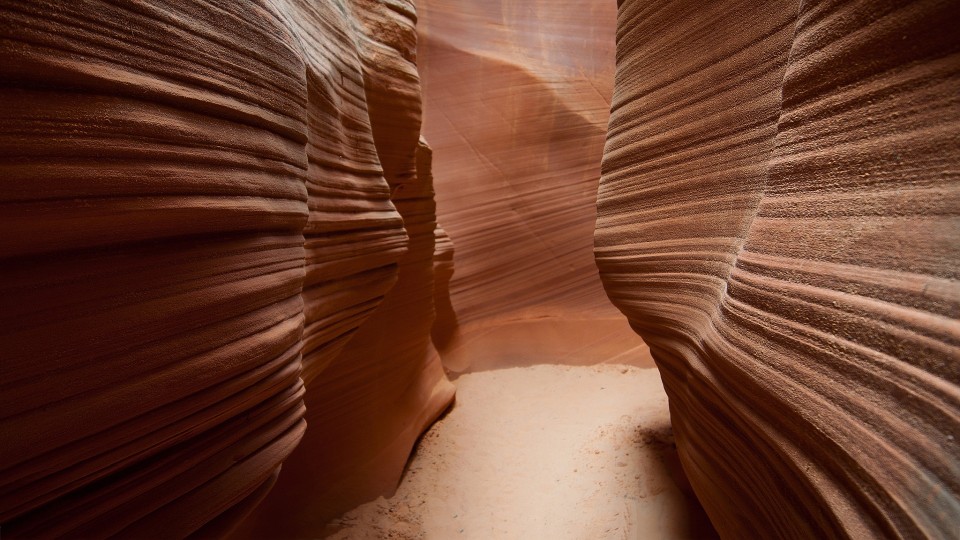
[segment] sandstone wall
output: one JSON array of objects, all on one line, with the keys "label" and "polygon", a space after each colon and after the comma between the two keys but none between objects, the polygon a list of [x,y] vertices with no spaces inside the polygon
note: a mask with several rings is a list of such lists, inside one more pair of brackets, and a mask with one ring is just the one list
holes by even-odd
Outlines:
[{"label": "sandstone wall", "polygon": [[419,0],[419,63],[424,89],[424,133],[434,146],[440,220],[455,245],[455,270],[449,283],[450,309],[441,312],[434,335],[446,368],[458,372],[539,363],[591,363],[610,361],[650,363],[645,347],[604,296],[592,254],[596,191],[614,70],[615,2],[480,0]]},{"label": "sandstone wall", "polygon": [[595,194],[611,87],[613,65],[614,5],[597,4],[584,14],[570,2],[537,3],[502,0],[420,0],[420,65],[424,80],[425,135],[435,146],[441,220],[456,246],[456,269],[449,287],[460,326],[482,319],[535,310],[540,313],[607,308],[591,254]]},{"label": "sandstone wall", "polygon": [[428,341],[432,317],[434,228],[432,188],[416,176],[420,112],[411,3],[273,1],[256,2],[152,2],[146,5],[98,2],[0,3],[0,94],[0,229],[0,520],[5,537],[92,536],[168,537],[224,534],[266,495],[285,459],[304,436],[304,381],[309,423],[297,482],[322,494],[362,465],[378,464],[394,479],[418,432],[453,396]]},{"label": "sandstone wall", "polygon": [[625,0],[619,7],[616,81],[599,194],[595,253],[606,291],[651,347],[670,398],[673,425],[684,467],[717,529],[727,538],[790,537],[953,537],[960,512],[960,452],[956,440],[960,415],[960,285],[960,215],[960,42],[955,31],[960,11],[949,2],[731,2],[714,4],[679,0],[654,4]]}]

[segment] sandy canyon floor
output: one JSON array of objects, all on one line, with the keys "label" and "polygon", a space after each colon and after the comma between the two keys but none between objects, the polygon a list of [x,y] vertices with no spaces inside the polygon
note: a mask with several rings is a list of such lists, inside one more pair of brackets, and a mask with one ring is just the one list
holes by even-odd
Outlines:
[{"label": "sandy canyon floor", "polygon": [[586,367],[542,365],[465,374],[456,379],[457,400],[453,408],[424,435],[395,494],[357,507],[328,526],[331,539],[611,539],[710,538],[714,535],[681,470],[670,430],[667,402],[657,370],[610,364]]}]

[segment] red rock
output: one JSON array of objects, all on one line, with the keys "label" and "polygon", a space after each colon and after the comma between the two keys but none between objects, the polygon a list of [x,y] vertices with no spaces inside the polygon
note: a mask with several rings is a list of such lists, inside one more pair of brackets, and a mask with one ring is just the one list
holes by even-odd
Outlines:
[{"label": "red rock", "polygon": [[[667,388],[681,461],[718,530],[727,537],[951,537],[960,511],[960,368],[959,244],[960,70],[959,9],[948,2],[873,3],[620,1],[617,30],[611,3],[432,0],[419,1],[420,47],[413,0],[107,3],[88,1],[0,3],[0,491],[3,537],[318,537],[327,518],[395,487],[415,438],[453,399],[445,374],[525,364],[643,359],[643,346],[606,302],[604,290],[651,346]],[[437,223],[430,149],[420,132],[434,143],[442,229]],[[611,100],[614,33],[618,71]]]},{"label": "red rock", "polygon": [[[488,0],[424,0],[418,3],[420,41],[418,62],[424,85],[424,133],[434,146],[439,218],[456,247],[454,271],[449,286],[450,307],[440,313],[433,334],[447,370],[463,372],[537,363],[594,363],[618,357],[625,362],[648,361],[644,346],[605,298],[593,258],[593,233],[596,216],[595,199],[614,68],[615,6],[612,2],[586,5],[568,0],[547,2]],[[645,350],[634,357],[622,353],[637,348]]]},{"label": "red rock", "polygon": [[709,5],[683,1],[651,4],[627,0],[620,4],[616,84],[598,201],[596,256],[607,291],[652,349],[670,398],[673,424],[683,465],[718,531],[725,537],[952,537],[960,514],[960,452],[953,438],[959,429],[960,288],[957,284],[958,183],[954,168],[960,157],[960,43],[953,28],[960,19],[956,5],[933,2],[882,4],[776,2],[761,7],[752,2]]},{"label": "red rock", "polygon": [[[2,384],[0,415],[0,515],[4,536],[182,536],[192,533],[224,535],[267,494],[282,463],[304,435],[304,380],[313,424],[302,453],[335,430],[339,454],[313,463],[314,475],[295,479],[321,492],[343,470],[357,472],[355,458],[381,454],[385,478],[397,474],[418,432],[453,396],[429,344],[434,230],[432,186],[417,180],[415,157],[419,135],[419,92],[412,54],[416,46],[410,7],[393,12],[377,2],[358,2],[347,10],[327,3],[290,2],[196,5],[176,3],[118,6],[97,2],[2,6],[2,139],[0,270],[0,344]],[[366,39],[388,27],[401,30],[383,42]],[[395,412],[364,424],[375,409],[390,406]],[[367,371],[359,378],[349,360],[360,356]],[[340,390],[336,408],[322,405]],[[360,442],[366,455],[347,455]],[[343,348],[356,333],[356,349]]]},{"label": "red rock", "polygon": [[[411,2],[384,3],[356,1],[337,28],[362,30],[345,39],[345,44],[361,43],[356,53],[363,79],[362,85],[375,147],[373,155],[382,164],[389,191],[408,237],[407,248],[395,267],[381,244],[365,244],[352,269],[355,289],[337,295],[359,307],[346,311],[341,303],[330,304],[325,317],[333,316],[353,322],[352,326],[336,325],[347,345],[330,354],[323,353],[323,371],[314,377],[305,372],[308,431],[297,449],[287,460],[275,489],[239,533],[244,536],[317,537],[328,519],[395,488],[416,438],[453,399],[453,386],[447,381],[429,337],[434,317],[433,253],[436,221],[427,145],[420,142],[420,87],[414,60],[416,48],[415,13]],[[333,4],[315,15],[305,9],[290,15],[307,29],[322,31],[335,17]],[[396,271],[396,281],[389,290],[372,288],[370,282]],[[339,265],[351,251],[332,251],[321,245],[318,251]],[[336,280],[322,285],[316,301],[322,307],[330,289],[343,290]],[[341,211],[337,199],[320,202]],[[335,36],[317,36],[317,43],[330,42]],[[320,327],[329,333],[329,320],[320,319]],[[386,291],[382,303],[370,294]],[[374,228],[373,238],[390,239]],[[335,277],[321,271],[317,277],[325,280]],[[360,198],[361,212],[371,203]],[[370,319],[359,318],[364,309],[370,313]],[[358,192],[355,184],[346,186],[352,193]]]}]

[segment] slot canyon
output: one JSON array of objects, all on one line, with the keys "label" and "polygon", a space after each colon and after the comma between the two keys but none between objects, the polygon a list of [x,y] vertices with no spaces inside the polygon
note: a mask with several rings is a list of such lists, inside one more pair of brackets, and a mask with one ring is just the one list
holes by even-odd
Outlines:
[{"label": "slot canyon", "polygon": [[960,538],[960,3],[953,0],[656,0],[75,0],[0,0],[0,538],[180,538],[279,539]]}]

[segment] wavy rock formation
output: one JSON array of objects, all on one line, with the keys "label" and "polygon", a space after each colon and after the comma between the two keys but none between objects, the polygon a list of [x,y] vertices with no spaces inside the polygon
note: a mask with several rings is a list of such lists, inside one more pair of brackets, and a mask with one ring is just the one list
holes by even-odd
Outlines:
[{"label": "wavy rock formation", "polygon": [[650,359],[645,347],[605,298],[592,255],[596,189],[612,88],[615,3],[605,2],[482,0],[422,0],[418,2],[419,62],[424,88],[424,134],[435,146],[440,220],[456,246],[455,271],[449,284],[450,310],[440,311],[434,337],[447,369],[457,372],[539,363],[594,363],[621,357],[618,361],[632,363],[634,358]]},{"label": "wavy rock formation", "polygon": [[[365,301],[349,315],[362,321],[356,328],[346,348],[325,358],[323,373],[313,378],[305,366],[307,432],[299,446],[286,462],[276,488],[240,531],[244,537],[317,537],[329,519],[362,502],[394,489],[413,445],[419,435],[453,399],[453,386],[447,381],[430,339],[434,313],[433,257],[436,223],[428,145],[420,139],[420,86],[415,62],[416,40],[413,2],[356,1],[341,7],[331,1],[325,8],[307,3],[289,14],[307,31],[325,33],[329,27],[353,29],[347,38],[328,34],[316,36],[317,48],[325,53],[336,43],[357,44],[356,52],[337,52],[337,57],[352,56],[362,78],[354,88],[362,91],[374,144],[370,155],[379,160],[390,191],[382,193],[394,202],[409,240],[397,267],[376,265],[391,262],[384,246],[370,243],[358,254],[349,245],[342,251],[332,251],[321,243],[317,249],[338,264],[344,264],[355,277],[356,290],[346,290],[334,279],[318,289],[317,304],[327,316],[345,317],[344,309]],[[370,202],[359,200],[358,215],[373,222],[384,219]],[[377,284],[396,267],[397,278],[381,301]],[[343,205],[327,192],[321,203],[340,213]],[[375,238],[385,238],[383,232],[368,226],[363,229]],[[351,303],[329,302],[331,296]],[[319,317],[326,332],[329,322]],[[322,280],[332,277],[321,270]]]},{"label": "wavy rock formation", "polygon": [[683,465],[718,531],[725,537],[867,538],[872,537],[954,537],[960,512],[960,327],[959,244],[960,230],[960,42],[955,31],[960,12],[956,3],[926,2],[734,2],[711,4],[678,0],[654,4],[624,0],[619,6],[616,84],[598,201],[596,257],[607,292],[651,347],[670,399],[673,424]]},{"label": "wavy rock formation", "polygon": [[[304,380],[311,427],[305,442],[341,437],[346,452],[361,434],[367,455],[316,458],[313,475],[297,481],[321,486],[362,459],[398,469],[421,427],[450,401],[453,393],[429,347],[434,231],[432,189],[415,175],[419,130],[419,92],[413,58],[415,40],[410,3],[273,1],[255,2],[115,4],[103,2],[1,4],[0,135],[0,356],[0,521],[5,537],[171,537],[225,534],[268,493],[283,462],[304,435]],[[394,413],[365,424],[378,406]]]},{"label": "wavy rock formation", "polygon": [[430,339],[434,316],[434,271],[436,224],[429,146],[419,137],[420,117],[419,80],[414,62],[416,16],[411,2],[388,4],[357,2],[356,11],[368,35],[390,40],[386,43],[369,41],[360,51],[374,137],[395,204],[409,236],[409,248],[399,262],[398,280],[369,320],[362,324],[350,344],[323,373],[315,388],[308,380],[306,397],[308,430],[304,440],[286,463],[277,487],[241,533],[246,537],[317,537],[331,518],[365,501],[395,489],[414,442],[453,399],[453,387],[446,378]]},{"label": "wavy rock formation", "polygon": [[[436,171],[443,224],[457,247],[456,270],[450,285],[460,324],[540,306],[552,306],[555,311],[607,307],[591,254],[595,195],[612,75],[612,54],[595,58],[563,55],[572,48],[613,40],[614,7],[596,8],[596,18],[581,16],[571,5],[537,6],[533,2],[444,0],[427,0],[419,3],[420,64],[424,79],[425,134],[437,151]],[[599,94],[593,84],[606,75],[606,95]],[[577,58],[578,65],[560,64],[567,58]]]}]

